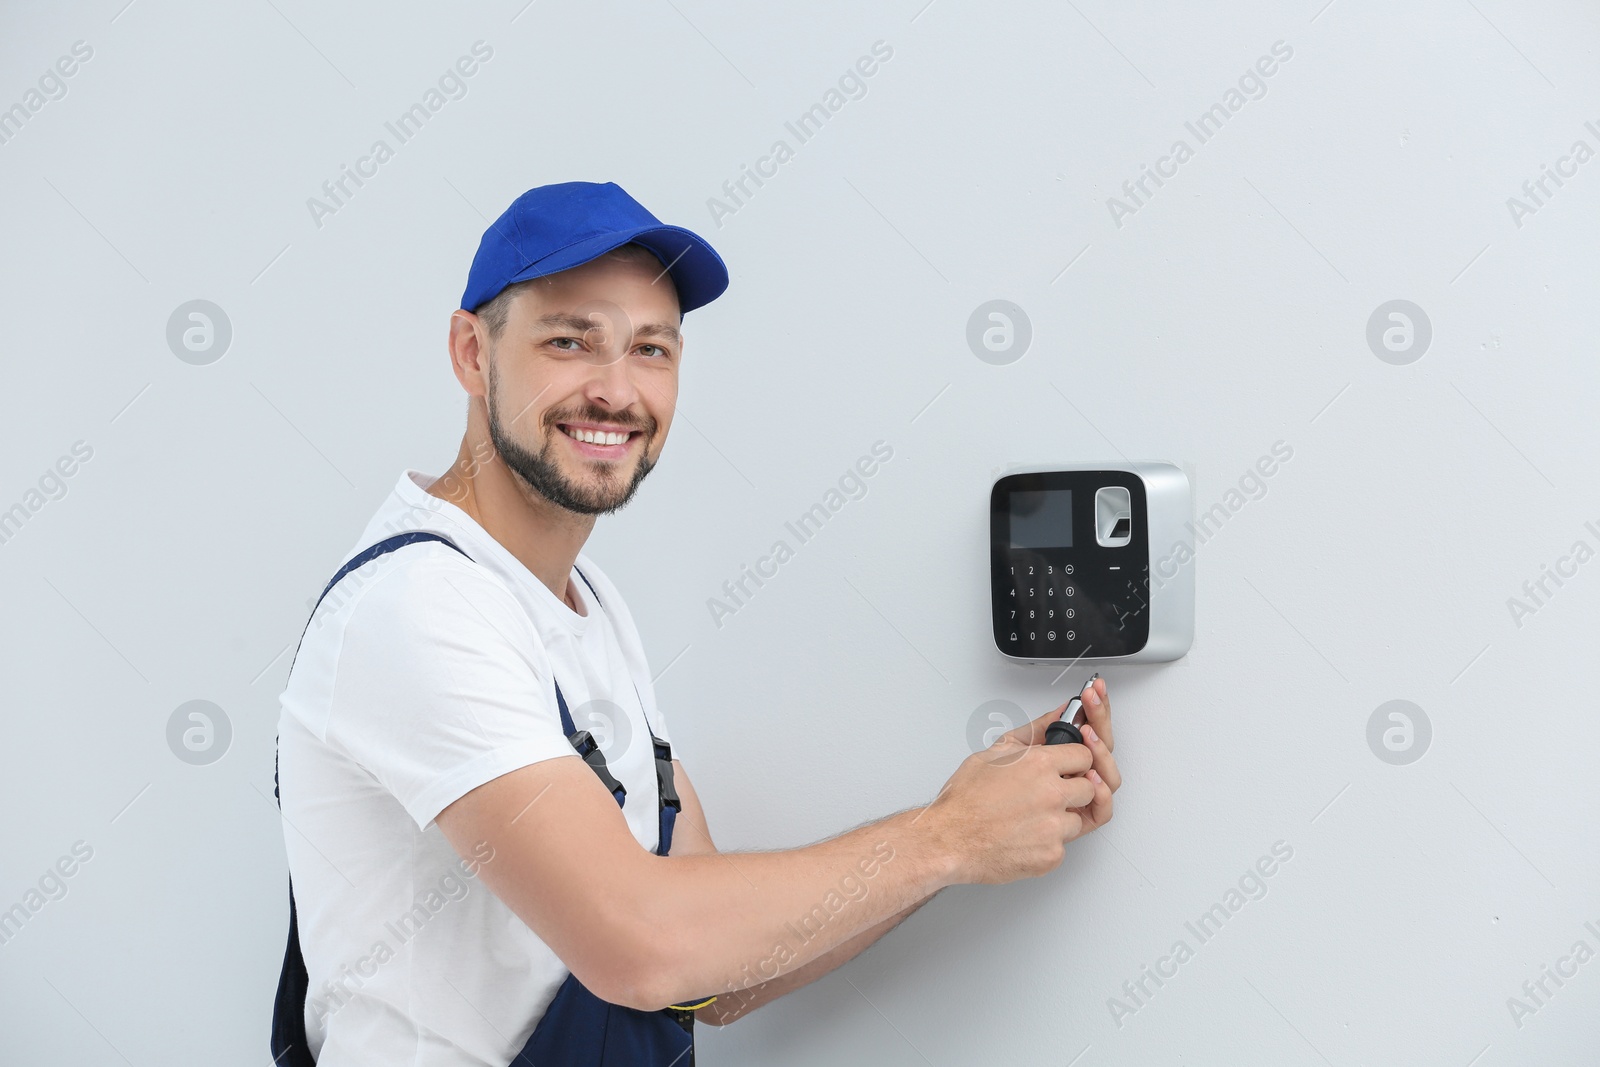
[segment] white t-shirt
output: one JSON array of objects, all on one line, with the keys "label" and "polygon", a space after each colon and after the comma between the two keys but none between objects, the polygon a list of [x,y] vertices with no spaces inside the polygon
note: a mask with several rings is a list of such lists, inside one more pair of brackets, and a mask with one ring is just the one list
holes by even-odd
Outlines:
[{"label": "white t-shirt", "polygon": [[599,568],[581,553],[569,580],[586,613],[576,614],[465,512],[425,492],[434,479],[408,469],[346,558],[395,533],[424,529],[448,536],[468,557],[436,541],[406,545],[350,573],[329,592],[309,623],[280,703],[279,778],[285,839],[309,984],[305,1016],[309,1043],[320,1067],[507,1065],[522,1047],[568,972],[558,957],[474,875],[493,853],[486,844],[464,861],[432,822],[441,810],[476,787],[515,769],[553,757],[577,758],[561,727],[553,682],[558,681],[577,728],[594,732],[612,773],[627,787],[623,815],[639,844],[653,851],[658,845],[658,795],[650,731],[669,741],[638,634],[621,596]]}]

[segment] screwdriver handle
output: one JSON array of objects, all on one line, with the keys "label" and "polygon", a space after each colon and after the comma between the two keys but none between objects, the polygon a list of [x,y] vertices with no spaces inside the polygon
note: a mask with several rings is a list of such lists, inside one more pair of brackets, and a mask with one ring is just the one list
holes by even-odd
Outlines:
[{"label": "screwdriver handle", "polygon": [[[1059,719],[1048,726],[1045,741],[1047,745],[1072,743],[1083,744],[1084,740],[1082,733],[1072,720],[1082,705],[1081,697],[1075,696],[1069,700]],[[1097,671],[1081,689],[1086,692],[1100,676]]]},{"label": "screwdriver handle", "polygon": [[1074,696],[1069,702],[1062,715],[1057,721],[1051,723],[1046,730],[1045,745],[1073,743],[1082,744],[1084,740],[1081,731],[1071,720],[1081,705],[1081,700]]}]

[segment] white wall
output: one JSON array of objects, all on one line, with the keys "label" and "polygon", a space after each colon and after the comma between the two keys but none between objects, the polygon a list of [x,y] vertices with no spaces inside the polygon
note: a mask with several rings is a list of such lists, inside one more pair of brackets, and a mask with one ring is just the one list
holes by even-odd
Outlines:
[{"label": "white wall", "polygon": [[[1586,562],[1518,619],[1507,602],[1581,542],[1600,549],[1593,350],[1600,163],[1589,161],[1519,221],[1506,201],[1579,142],[1600,150],[1595,9],[1576,3],[1467,2],[1189,5],[1043,4],[575,4],[502,0],[448,13],[435,6],[108,2],[11,8],[0,33],[0,105],[10,106],[79,40],[94,53],[0,150],[7,383],[0,400],[0,506],[43,504],[0,548],[6,702],[0,908],[20,901],[77,841],[93,854],[0,950],[0,1061],[262,1064],[285,919],[283,841],[271,795],[276,699],[311,598],[404,466],[438,471],[451,459],[465,410],[442,343],[484,221],[533,184],[617,180],[664,219],[705,233],[731,264],[731,290],[690,318],[680,426],[635,504],[600,524],[588,548],[623,588],[643,631],[678,744],[725,849],[797,845],[929,798],[966,752],[969,716],[995,698],[1043,713],[1080,678],[1002,662],[987,636],[985,505],[997,467],[1126,455],[1188,464],[1204,510],[1282,440],[1294,453],[1199,551],[1197,638],[1188,658],[1164,667],[1109,667],[1124,783],[1114,820],[1051,876],[1010,887],[948,890],[873,951],[824,981],[702,1040],[704,1063],[1571,1064],[1600,1031],[1600,962],[1591,961],[1516,1020],[1507,1002],[1581,941],[1600,952],[1594,645],[1600,563]],[[736,615],[715,626],[706,603],[881,438],[894,459]],[[479,39],[494,56],[346,205],[316,226],[305,203]],[[164,333],[175,308],[200,297],[221,306],[233,328],[226,355],[203,367],[176,359]],[[980,362],[965,342],[968,315],[993,298],[1025,308],[1032,346],[1009,366]],[[224,758],[201,767],[176,759],[165,734],[175,708],[197,698],[220,706],[232,727]],[[1392,366],[1368,348],[1368,317],[1395,298],[1423,308],[1433,337],[1421,360]],[[1397,698],[1421,707],[1433,731],[1422,760],[1391,766],[1368,748],[1368,719]],[[807,144],[785,129],[880,39],[894,54]],[[1294,855],[1206,944],[1185,930],[1280,840]],[[1185,129],[1280,40],[1293,54],[1206,144]],[[795,154],[733,214],[716,221],[707,201],[783,138]],[[1184,137],[1195,151],[1173,178],[1118,221],[1106,202]],[[1194,954],[1130,1016],[1107,1005],[1182,938]],[[27,493],[79,441],[93,451],[51,501]]]}]

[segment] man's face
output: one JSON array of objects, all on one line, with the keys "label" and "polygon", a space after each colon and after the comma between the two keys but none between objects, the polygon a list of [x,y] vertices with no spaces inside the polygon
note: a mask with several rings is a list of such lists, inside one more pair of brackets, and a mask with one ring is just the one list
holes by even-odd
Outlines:
[{"label": "man's face", "polygon": [[674,411],[682,347],[676,289],[658,261],[646,263],[604,257],[534,282],[515,296],[506,325],[490,351],[487,401],[490,437],[502,459],[538,493],[565,509],[582,514],[603,514],[624,507],[659,458]]}]

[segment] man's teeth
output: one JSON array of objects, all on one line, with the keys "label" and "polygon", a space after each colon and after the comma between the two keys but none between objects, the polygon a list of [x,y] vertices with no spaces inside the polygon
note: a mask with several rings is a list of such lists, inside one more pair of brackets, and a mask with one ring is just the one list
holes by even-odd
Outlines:
[{"label": "man's teeth", "polygon": [[599,445],[612,445],[621,444],[627,441],[630,435],[623,432],[609,432],[563,427],[564,432],[578,440]]}]

